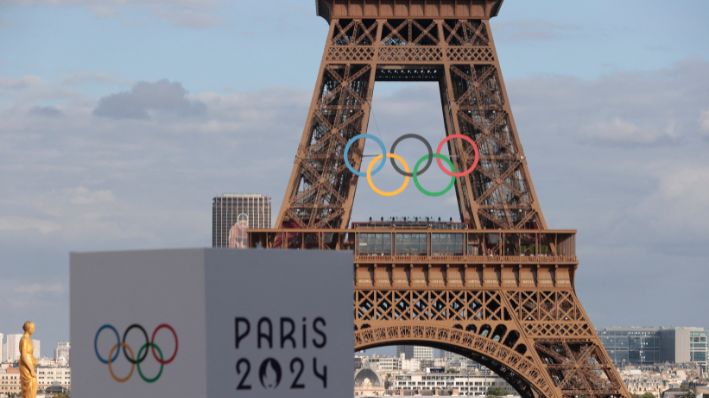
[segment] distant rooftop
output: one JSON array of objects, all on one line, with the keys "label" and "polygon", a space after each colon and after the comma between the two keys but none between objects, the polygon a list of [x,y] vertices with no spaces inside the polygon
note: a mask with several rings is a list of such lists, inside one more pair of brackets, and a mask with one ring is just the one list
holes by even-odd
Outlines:
[{"label": "distant rooftop", "polygon": [[598,328],[597,331],[655,331],[666,330],[685,329],[693,331],[702,331],[705,329],[703,327],[689,326],[654,326],[650,327],[646,326],[609,326],[611,327]]},{"label": "distant rooftop", "polygon": [[262,194],[252,193],[224,193],[219,196],[219,197],[232,198],[269,198],[271,197]]}]

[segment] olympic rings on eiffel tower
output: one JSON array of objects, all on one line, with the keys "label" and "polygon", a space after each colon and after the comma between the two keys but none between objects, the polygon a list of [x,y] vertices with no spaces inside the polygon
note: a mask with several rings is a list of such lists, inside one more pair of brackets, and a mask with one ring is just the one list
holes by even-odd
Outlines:
[{"label": "olympic rings on eiffel tower", "polygon": [[[404,181],[401,186],[397,189],[393,191],[386,192],[382,191],[377,187],[374,184],[372,180],[372,169],[374,165],[382,159],[383,155],[377,155],[372,161],[368,167],[366,175],[367,181],[370,187],[373,191],[381,196],[386,197],[391,197],[396,196],[403,192],[407,186],[410,178],[409,176],[405,176]],[[401,162],[406,172],[410,171],[409,170],[409,166],[402,157],[396,154],[391,153],[387,153],[387,158]],[[386,162],[382,162],[383,165]]]},{"label": "olympic rings on eiffel tower", "polygon": [[[476,168],[480,159],[479,148],[473,139],[462,134],[455,134],[449,135],[440,141],[434,154],[430,144],[425,138],[417,134],[406,134],[397,138],[392,145],[388,153],[383,141],[378,137],[372,134],[367,133],[356,135],[348,140],[343,151],[344,162],[348,170],[357,176],[366,177],[369,186],[377,194],[384,197],[392,197],[400,194],[407,188],[410,178],[414,179],[414,184],[419,191],[426,196],[437,197],[444,195],[454,187],[456,177],[463,177],[471,174]],[[380,148],[382,153],[374,157],[364,173],[354,168],[349,159],[348,154],[353,144],[359,139],[371,138]],[[458,138],[468,143],[473,147],[474,157],[472,165],[467,169],[458,173],[452,160],[441,153],[444,145],[450,141]],[[372,177],[382,170],[385,164],[385,158],[389,159],[395,170],[404,177],[404,182],[396,189],[392,191],[383,191],[374,184]],[[428,151],[415,164],[412,172],[407,163],[401,156],[396,154],[395,150],[398,144],[405,139],[414,139],[423,143]],[[429,168],[434,158],[440,169],[447,175],[451,177],[449,184],[443,189],[439,191],[429,191],[422,186],[419,179]],[[401,163],[403,170],[396,164]],[[443,165],[444,161],[448,168]],[[425,166],[421,167],[425,161]]]}]

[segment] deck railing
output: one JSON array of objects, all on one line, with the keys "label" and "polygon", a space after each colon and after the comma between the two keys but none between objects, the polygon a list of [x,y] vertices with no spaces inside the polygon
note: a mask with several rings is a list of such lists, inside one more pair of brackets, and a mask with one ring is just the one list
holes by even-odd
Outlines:
[{"label": "deck railing", "polygon": [[410,229],[388,228],[358,228],[345,230],[325,229],[320,230],[306,229],[248,229],[248,247],[256,248],[343,250],[353,250],[357,262],[416,262],[420,261],[437,262],[455,261],[486,262],[530,262],[547,263],[576,261],[575,230],[481,230],[459,229]]}]

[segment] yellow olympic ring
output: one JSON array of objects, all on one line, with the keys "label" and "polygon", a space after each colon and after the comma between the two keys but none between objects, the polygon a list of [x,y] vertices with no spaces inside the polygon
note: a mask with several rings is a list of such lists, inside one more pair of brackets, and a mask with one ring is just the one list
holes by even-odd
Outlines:
[{"label": "yellow olympic ring", "polygon": [[[402,184],[399,188],[393,191],[383,191],[376,187],[372,180],[372,170],[375,164],[382,160],[383,156],[380,154],[373,158],[367,169],[366,175],[368,184],[370,189],[381,196],[386,197],[391,197],[396,196],[402,193],[406,188],[409,182],[410,178],[409,176],[405,176],[404,182]],[[399,161],[402,165],[407,173],[411,172],[410,171],[409,167],[405,160],[400,156],[396,154],[392,153],[388,153],[385,155],[389,158]]]},{"label": "yellow olympic ring", "polygon": [[112,364],[112,358],[115,352],[119,346],[129,353],[134,359],[135,357],[134,352],[130,346],[126,343],[119,343],[121,344],[116,344],[111,348],[108,359],[108,369],[111,376],[116,382],[120,383],[124,383],[128,381],[132,376],[134,372],[135,368],[135,364],[131,362],[131,368],[127,376],[120,378],[113,373]]}]

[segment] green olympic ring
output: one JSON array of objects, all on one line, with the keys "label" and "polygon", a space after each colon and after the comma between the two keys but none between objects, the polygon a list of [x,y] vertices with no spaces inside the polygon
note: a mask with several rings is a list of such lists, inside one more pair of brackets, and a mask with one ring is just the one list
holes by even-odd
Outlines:
[{"label": "green olympic ring", "polygon": [[160,363],[160,369],[158,373],[152,378],[146,377],[142,371],[141,366],[141,362],[137,362],[137,369],[141,379],[147,383],[153,383],[157,381],[161,376],[163,372],[164,366],[164,359],[163,354],[160,348],[156,344],[152,342],[148,342],[143,345],[138,352],[137,357],[140,358],[142,353],[145,351],[147,356],[147,349],[151,347],[158,352],[160,359],[157,363]]},{"label": "green olympic ring", "polygon": [[432,155],[424,154],[416,163],[413,170],[413,180],[416,187],[420,192],[427,196],[432,197],[439,197],[444,195],[452,189],[455,183],[456,177],[451,177],[449,184],[441,191],[432,192],[425,189],[420,183],[418,179],[418,170],[421,165],[424,161],[430,161],[432,157],[437,159],[444,160],[448,165],[454,174],[457,171],[452,161],[447,157],[440,154],[436,153]]}]

